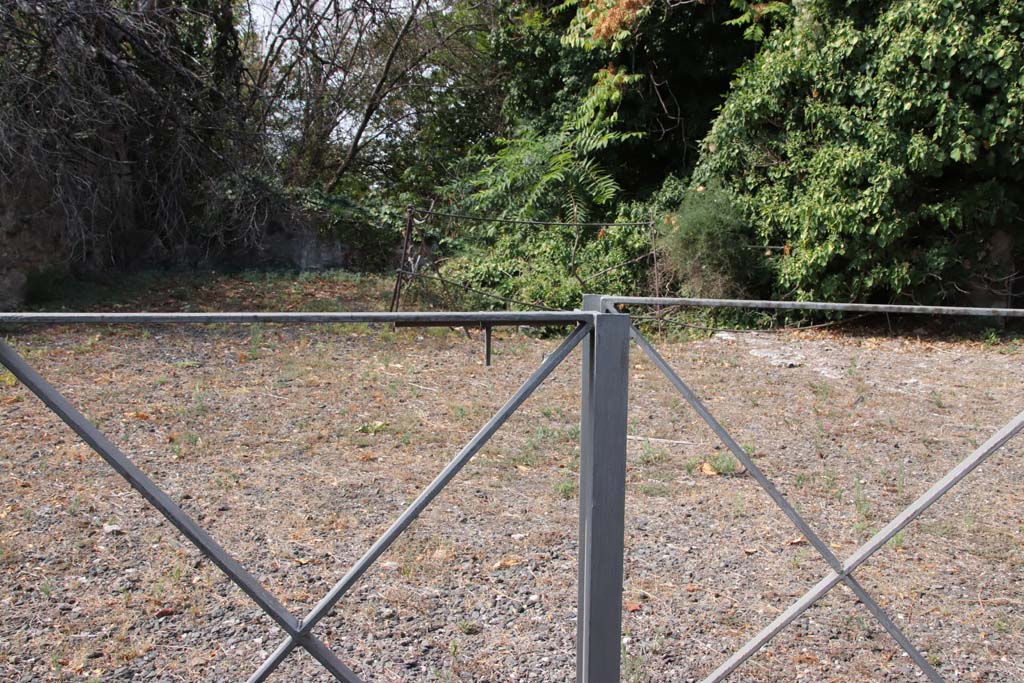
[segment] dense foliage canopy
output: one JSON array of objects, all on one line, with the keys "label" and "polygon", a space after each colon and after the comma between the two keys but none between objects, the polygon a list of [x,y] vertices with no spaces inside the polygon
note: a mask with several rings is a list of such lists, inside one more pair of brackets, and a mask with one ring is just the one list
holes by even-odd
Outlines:
[{"label": "dense foliage canopy", "polygon": [[750,244],[785,246],[772,259],[775,295],[843,301],[908,296],[931,302],[982,289],[1005,294],[1014,280],[1014,249],[1022,245],[1021,197],[1024,190],[1024,43],[1024,4],[1016,0],[895,0],[878,4],[837,0],[810,0],[799,5],[792,23],[769,38],[755,60],[740,69],[731,93],[705,144],[693,187],[721,182],[731,191],[747,225]]},{"label": "dense foliage canopy", "polygon": [[1023,244],[1024,0],[799,0],[753,3],[746,0],[491,0],[480,4],[452,0],[71,0],[55,3],[14,0],[0,5],[0,195],[25,205],[0,217],[36,211],[24,187],[41,186],[62,215],[66,254],[94,265],[132,266],[140,239],[182,259],[219,250],[260,249],[270,235],[302,226],[339,236],[368,264],[386,265],[399,238],[405,205],[437,205],[457,214],[547,222],[552,226],[450,219],[422,225],[450,277],[512,299],[551,306],[575,306],[582,291],[676,290],[689,293],[857,300],[995,298],[1013,295]]}]

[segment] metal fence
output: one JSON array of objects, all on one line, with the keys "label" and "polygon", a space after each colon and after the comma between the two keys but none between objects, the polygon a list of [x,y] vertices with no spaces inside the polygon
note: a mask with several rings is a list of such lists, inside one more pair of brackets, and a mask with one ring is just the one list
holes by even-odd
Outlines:
[{"label": "metal fence", "polygon": [[275,622],[286,634],[278,647],[249,678],[250,683],[266,680],[296,647],[304,649],[340,682],[357,683],[361,679],[316,636],[313,629],[510,417],[579,344],[583,344],[583,375],[582,379],[577,634],[577,680],[583,683],[612,683],[619,680],[624,517],[629,324],[627,316],[590,312],[484,313],[204,313],[160,314],[142,313],[105,314],[0,313],[0,324],[186,324],[209,323],[386,323],[427,326],[573,325],[574,329],[448,463],[432,481],[305,617],[293,614],[97,428],[10,345],[0,340],[0,362],[153,506]]},{"label": "metal fence", "polygon": [[1017,415],[844,561],[836,556],[641,332],[617,308],[621,306],[726,306],[872,312],[977,315],[1024,317],[1024,310],[917,307],[806,303],[587,296],[582,311],[517,313],[153,313],[92,314],[0,313],[0,324],[31,325],[50,324],[363,323],[434,326],[576,326],[558,346],[307,615],[300,618],[289,612],[272,594],[55,389],[12,347],[0,340],[0,362],[182,533],[286,633],[281,643],[248,680],[252,683],[265,680],[297,646],[307,651],[338,680],[355,683],[361,680],[313,633],[316,626],[364,574],[578,344],[583,344],[578,558],[577,677],[578,683],[618,683],[620,677],[629,349],[630,338],[655,364],[830,566],[830,572],[707,677],[703,683],[715,683],[724,679],[838,584],[846,584],[933,682],[944,680],[856,579],[853,572],[892,538],[1024,428],[1024,412]]},{"label": "metal fence", "polygon": [[[744,448],[736,441],[644,335],[634,326],[630,324],[630,334],[633,341],[674,386],[696,413],[713,431],[831,568],[830,572],[704,679],[702,683],[716,683],[722,681],[837,585],[845,584],[933,683],[942,683],[944,679],[854,576],[854,571],[927,509],[1024,428],[1024,411],[1017,415],[933,485],[845,560],[840,560],[756,464]],[[602,296],[590,295],[585,298],[585,309],[603,312],[619,311],[624,306],[661,306],[804,310],[872,313],[1024,317],[1024,309],[941,307],[803,302]]]}]

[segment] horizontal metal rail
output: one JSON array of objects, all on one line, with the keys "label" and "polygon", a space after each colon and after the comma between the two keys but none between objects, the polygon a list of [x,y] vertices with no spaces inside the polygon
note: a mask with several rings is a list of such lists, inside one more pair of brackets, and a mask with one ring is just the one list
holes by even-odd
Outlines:
[{"label": "horizontal metal rail", "polygon": [[618,305],[675,306],[701,308],[735,308],[789,310],[807,310],[841,312],[968,316],[1024,318],[1024,308],[962,307],[882,304],[844,303],[729,299],[604,296],[601,300],[608,306]]},{"label": "horizontal metal rail", "polygon": [[172,313],[148,312],[114,313],[0,312],[0,324],[165,324],[270,323],[297,324],[324,323],[395,323],[403,325],[432,326],[460,326],[467,325],[490,326],[538,326],[592,323],[595,315],[591,312],[569,311],[534,311],[530,312],[286,312],[240,312]]}]

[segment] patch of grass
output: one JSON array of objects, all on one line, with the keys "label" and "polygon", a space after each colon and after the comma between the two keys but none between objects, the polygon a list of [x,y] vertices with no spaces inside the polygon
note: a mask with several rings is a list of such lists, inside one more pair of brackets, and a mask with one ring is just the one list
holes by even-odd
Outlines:
[{"label": "patch of grass", "polygon": [[810,381],[808,385],[815,397],[822,401],[828,401],[831,395],[831,387],[826,381]]},{"label": "patch of grass", "polygon": [[192,401],[192,405],[186,410],[187,414],[195,416],[204,415],[210,412],[211,408],[207,402],[208,396],[208,391],[201,388],[196,388],[193,392]]},{"label": "patch of grass", "polygon": [[578,485],[576,479],[572,478],[568,478],[557,482],[554,486],[554,491],[561,499],[568,500],[576,497]]},{"label": "patch of grass", "polygon": [[858,481],[854,490],[854,503],[859,519],[865,522],[871,519],[871,503],[863,490],[862,484]]},{"label": "patch of grass", "polygon": [[656,448],[648,441],[644,443],[639,459],[640,464],[647,466],[651,466],[660,464],[668,460],[669,456],[667,452],[661,449]]},{"label": "patch of grass", "polygon": [[564,412],[562,408],[557,406],[553,406],[549,407],[547,406],[542,409],[541,413],[544,417],[550,419],[557,417],[560,418],[564,418]]},{"label": "patch of grass", "polygon": [[666,497],[670,495],[670,490],[667,484],[660,482],[647,482],[640,485],[639,488],[640,493],[649,497]]},{"label": "patch of grass", "polygon": [[514,468],[531,468],[535,467],[539,464],[540,460],[539,456],[535,449],[530,447],[528,443],[527,446],[531,450],[518,450],[509,460],[509,464]]},{"label": "patch of grass", "polygon": [[372,435],[377,435],[385,432],[388,427],[388,423],[383,421],[374,421],[372,422],[366,422],[361,424],[356,430],[357,433]]},{"label": "patch of grass", "polygon": [[257,323],[249,326],[248,355],[250,359],[259,359],[261,348],[264,342],[263,329],[261,325]]},{"label": "patch of grass", "polygon": [[718,474],[728,475],[736,473],[738,466],[736,459],[731,452],[724,451],[718,452],[709,457],[708,462]]},{"label": "patch of grass", "polygon": [[748,516],[747,505],[747,501],[742,492],[737,492],[732,497],[730,501],[734,517],[741,518]]},{"label": "patch of grass", "polygon": [[464,619],[460,619],[457,623],[458,630],[465,635],[476,635],[482,632],[483,628],[480,624]]}]

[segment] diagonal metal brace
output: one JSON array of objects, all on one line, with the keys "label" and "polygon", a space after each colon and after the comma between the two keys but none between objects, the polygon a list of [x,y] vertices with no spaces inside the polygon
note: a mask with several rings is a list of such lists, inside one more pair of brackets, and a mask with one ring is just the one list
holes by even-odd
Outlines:
[{"label": "diagonal metal brace", "polygon": [[[847,573],[852,572],[883,547],[890,540],[993,454],[1024,429],[1024,411],[1014,418],[950,471],[849,557],[842,565]],[[830,572],[718,668],[705,681],[717,681],[729,674],[834,587],[841,579],[837,573]]]},{"label": "diagonal metal brace", "polygon": [[59,392],[36,372],[12,347],[0,340],[0,362],[151,504],[286,632],[339,680],[349,683],[360,683],[358,677],[319,640],[301,629],[300,622],[253,576],[107,438]]},{"label": "diagonal metal brace", "polygon": [[[749,456],[707,409],[703,403],[640,332],[631,326],[631,335],[637,344],[658,368],[672,383],[697,413],[711,428],[728,448],[831,567],[838,580],[846,583],[858,598],[886,630],[911,657],[933,683],[943,683],[944,679],[917,649],[884,610],[850,573],[827,546]],[[722,679],[750,655],[746,656],[727,670],[718,670],[706,679],[704,683],[714,683]],[[825,592],[835,585],[834,582]]]},{"label": "diagonal metal brace", "polygon": [[592,322],[581,325],[552,352],[498,411],[472,438],[408,507],[391,526],[352,567],[303,620],[297,634],[290,633],[254,674],[248,679],[248,683],[261,683],[271,674],[298,643],[334,606],[457,474],[522,404],[565,359],[569,354],[593,329]]}]

